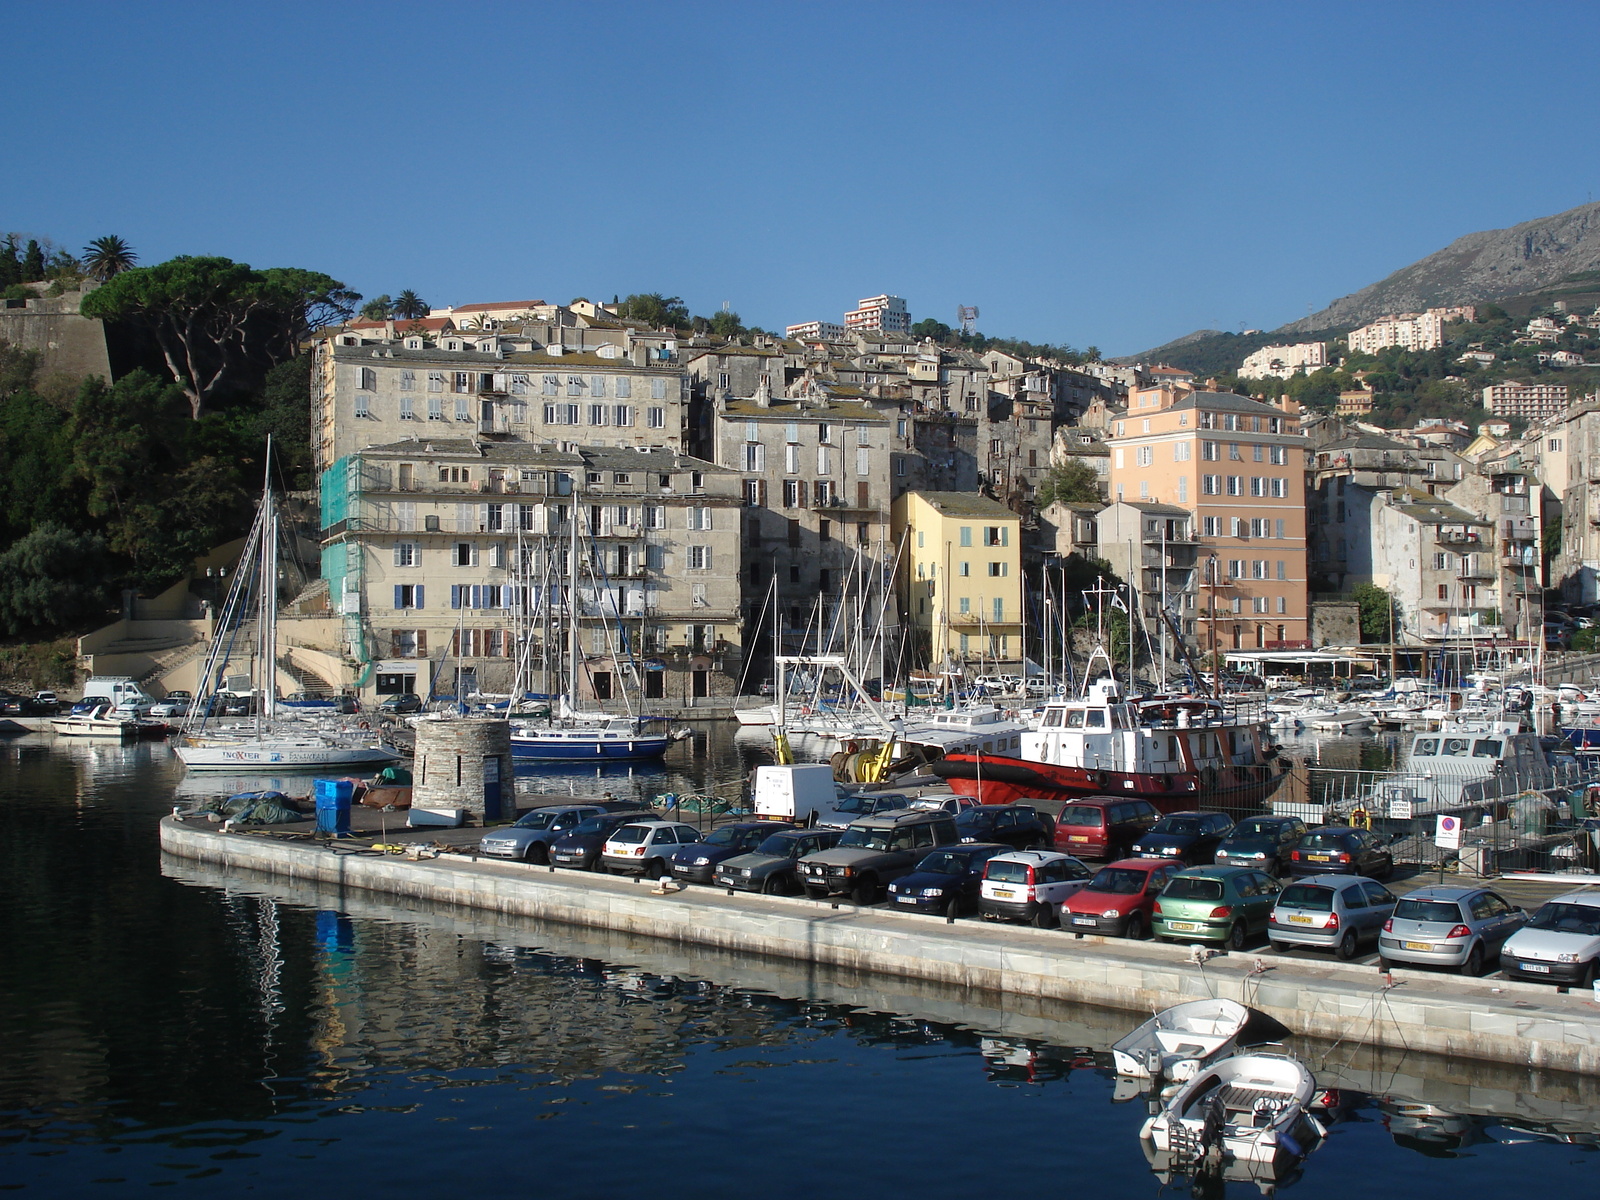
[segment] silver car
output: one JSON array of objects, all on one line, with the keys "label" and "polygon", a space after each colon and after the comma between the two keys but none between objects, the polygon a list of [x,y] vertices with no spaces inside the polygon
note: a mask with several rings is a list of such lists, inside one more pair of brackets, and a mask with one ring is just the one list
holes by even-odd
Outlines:
[{"label": "silver car", "polygon": [[906,808],[911,798],[900,793],[860,793],[840,799],[832,809],[819,811],[815,817],[814,824],[820,827],[843,829],[860,819],[882,813]]},{"label": "silver car", "polygon": [[565,804],[535,808],[524,814],[512,825],[488,829],[479,841],[478,854],[490,857],[526,861],[544,865],[548,863],[550,844],[575,828],[586,818],[607,810],[602,806]]},{"label": "silver car", "polygon": [[1480,887],[1432,886],[1418,889],[1400,899],[1380,938],[1379,951],[1381,962],[1449,966],[1469,975],[1481,975],[1487,965],[1496,963],[1503,943],[1526,924],[1526,914],[1489,889]]},{"label": "silver car", "polygon": [[1348,960],[1356,956],[1361,942],[1377,938],[1396,905],[1396,897],[1381,884],[1365,877],[1341,875],[1318,875],[1293,882],[1282,890],[1273,908],[1268,925],[1268,936],[1273,949],[1281,953],[1295,946],[1333,949],[1340,959]]}]

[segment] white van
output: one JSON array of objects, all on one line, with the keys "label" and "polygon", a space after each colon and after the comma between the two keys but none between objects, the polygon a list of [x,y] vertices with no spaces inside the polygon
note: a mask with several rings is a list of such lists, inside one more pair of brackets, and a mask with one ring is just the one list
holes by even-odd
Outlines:
[{"label": "white van", "polygon": [[92,677],[85,683],[83,693],[85,699],[92,696],[105,697],[120,714],[135,714],[142,716],[147,715],[154,701],[130,676],[114,677]]},{"label": "white van", "polygon": [[757,819],[794,821],[803,824],[811,823],[816,814],[835,808],[838,795],[830,766],[821,764],[759,766],[756,770],[752,793],[752,806]]}]

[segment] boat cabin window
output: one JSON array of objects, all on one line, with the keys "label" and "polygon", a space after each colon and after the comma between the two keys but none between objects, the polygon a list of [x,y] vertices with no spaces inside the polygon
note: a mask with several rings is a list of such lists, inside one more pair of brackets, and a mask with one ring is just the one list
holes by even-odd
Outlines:
[{"label": "boat cabin window", "polygon": [[1442,755],[1456,757],[1465,757],[1469,755],[1470,739],[1464,738],[1443,738]]},{"label": "boat cabin window", "polygon": [[1473,752],[1473,757],[1481,757],[1500,758],[1504,744],[1499,739],[1480,739],[1475,742]]},{"label": "boat cabin window", "polygon": [[1438,739],[1432,738],[1418,738],[1414,745],[1413,754],[1420,756],[1432,756],[1438,754]]},{"label": "boat cabin window", "polygon": [[1085,725],[1089,728],[1107,728],[1107,715],[1105,709],[1087,710]]},{"label": "boat cabin window", "polygon": [[1047,709],[1043,724],[1047,728],[1058,728],[1062,726],[1063,722],[1063,714],[1064,710],[1056,708]]},{"label": "boat cabin window", "polygon": [[1133,728],[1133,724],[1128,713],[1120,709],[1112,710],[1112,727],[1119,729],[1129,729]]},{"label": "boat cabin window", "polygon": [[1084,710],[1078,709],[1068,710],[1066,717],[1066,728],[1082,728],[1084,725]]}]

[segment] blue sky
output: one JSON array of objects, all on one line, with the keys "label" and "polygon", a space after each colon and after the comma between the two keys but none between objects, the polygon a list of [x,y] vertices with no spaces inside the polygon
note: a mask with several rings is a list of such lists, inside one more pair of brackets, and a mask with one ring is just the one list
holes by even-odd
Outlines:
[{"label": "blue sky", "polygon": [[1600,6],[1449,4],[605,4],[1,4],[9,116],[0,143],[0,228],[49,235],[73,249],[106,232],[127,237],[146,263],[187,252],[324,270],[369,296],[410,287],[435,304],[667,291],[707,314],[726,301],[751,324],[838,318],[857,298],[886,291],[906,297],[914,315],[952,322],[957,304],[978,304],[984,332],[1131,353],[1201,327],[1273,328],[1470,233],[1560,211],[1593,198],[1600,169],[1594,54]]}]

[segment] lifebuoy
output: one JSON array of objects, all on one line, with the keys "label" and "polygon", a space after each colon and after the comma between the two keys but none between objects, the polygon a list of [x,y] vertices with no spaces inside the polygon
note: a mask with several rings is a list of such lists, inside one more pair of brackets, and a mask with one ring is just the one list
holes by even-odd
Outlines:
[{"label": "lifebuoy", "polygon": [[1109,781],[1108,773],[1104,771],[1095,771],[1090,773],[1090,777],[1091,781],[1097,789],[1103,791],[1108,787]]},{"label": "lifebuoy", "polygon": [[372,725],[366,720],[364,719],[358,723],[358,728],[362,730],[370,730]]}]

